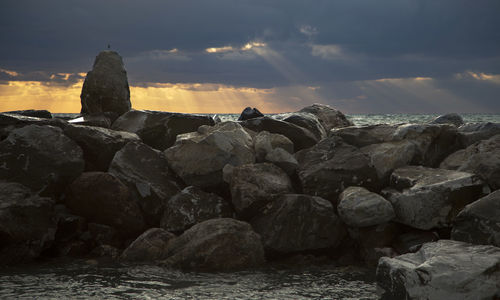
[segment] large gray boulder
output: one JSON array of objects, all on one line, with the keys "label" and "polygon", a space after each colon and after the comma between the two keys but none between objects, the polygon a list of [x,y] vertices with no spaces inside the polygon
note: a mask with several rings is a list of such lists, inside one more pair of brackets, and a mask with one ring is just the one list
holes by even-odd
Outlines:
[{"label": "large gray boulder", "polygon": [[291,181],[287,174],[281,168],[269,163],[260,163],[256,164],[247,164],[233,168],[230,184],[231,195],[233,206],[239,216],[247,219],[256,214],[258,210],[272,200],[272,196],[278,194],[283,194],[292,193],[293,189]]},{"label": "large gray boulder", "polygon": [[0,179],[5,179],[11,181],[19,182],[32,189],[45,195],[60,195],[69,183],[81,174],[84,169],[83,153],[80,147],[73,141],[63,134],[63,132],[60,128],[49,126],[28,125],[24,127],[12,130],[8,137],[0,142],[0,175]]},{"label": "large gray boulder", "polygon": [[465,149],[460,150],[450,155],[440,164],[440,168],[455,170],[473,173],[479,176],[488,183],[492,190],[500,189],[500,133],[486,140],[481,141],[471,145]]},{"label": "large gray boulder", "polygon": [[40,197],[37,195],[33,195],[30,189],[18,183],[0,181],[0,264],[5,265],[28,261],[39,256],[41,252],[49,247],[54,240],[56,229],[56,224],[54,218],[53,208],[54,202],[50,198]]},{"label": "large gray boulder", "polygon": [[349,121],[343,113],[338,110],[331,107],[327,105],[314,103],[314,104],[303,108],[298,112],[303,112],[310,113],[316,116],[327,132],[328,132],[333,128],[352,126],[355,125],[350,121]]},{"label": "large gray boulder", "polygon": [[266,131],[261,131],[253,138],[254,144],[254,148],[257,162],[262,162],[265,160],[265,156],[273,150],[277,148],[281,148],[288,152],[292,154],[294,153],[294,144],[285,136],[280,134],[276,134],[270,133]]},{"label": "large gray boulder", "polygon": [[70,211],[76,215],[82,216],[91,222],[108,225],[114,228],[124,237],[135,237],[144,231],[145,225],[144,220],[140,209],[136,202],[131,198],[128,188],[117,178],[111,174],[100,172],[85,172],[70,185],[66,204]]},{"label": "large gray boulder", "polygon": [[265,262],[264,253],[261,241],[260,236],[252,230],[250,224],[233,219],[225,218],[206,220],[192,227],[168,244],[167,250],[168,258],[164,261],[164,265],[185,270],[208,271],[228,271],[242,269],[257,266]]},{"label": "large gray boulder", "polygon": [[252,137],[237,123],[233,122],[221,122],[212,127],[206,126],[201,126],[197,132],[178,136],[175,145],[169,148],[164,152],[170,167],[187,185],[191,185],[203,188],[214,188],[223,185],[222,170],[226,164],[237,166],[255,162]]},{"label": "large gray boulder", "polygon": [[436,242],[424,244],[418,252],[399,256],[392,258],[384,257],[380,259],[377,269],[377,283],[383,292],[381,299],[427,299],[432,300],[479,299],[498,299],[500,295],[500,248],[490,246],[476,245],[450,240],[440,240]]},{"label": "large gray boulder", "polygon": [[311,113],[305,112],[295,112],[293,113],[284,113],[272,116],[273,118],[297,125],[297,126],[302,127],[310,131],[319,141],[327,136],[327,132],[319,120],[317,116]]},{"label": "large gray boulder", "polygon": [[216,218],[228,218],[233,217],[233,211],[229,203],[221,197],[215,194],[205,192],[198,188],[190,185],[171,198],[166,205],[163,216],[161,220],[161,227],[170,232],[182,232],[188,229],[194,225],[203,221]]},{"label": "large gray boulder", "polygon": [[463,147],[467,147],[477,142],[482,140],[486,140],[496,135],[500,134],[500,123],[484,122],[486,123],[471,123],[463,125],[458,128],[459,139]]},{"label": "large gray boulder", "polygon": [[441,115],[437,117],[429,123],[434,124],[451,124],[457,127],[458,127],[464,124],[464,121],[460,115],[456,113],[448,113],[450,114]]},{"label": "large gray boulder", "polygon": [[347,127],[335,128],[329,131],[329,136],[336,136],[340,137],[347,143],[357,147],[362,147],[374,144],[389,142],[393,141],[393,136],[397,129],[399,125],[378,124],[376,125],[354,126]]},{"label": "large gray boulder", "polygon": [[81,114],[89,114],[105,112],[115,112],[120,115],[131,109],[130,94],[127,76],[121,56],[117,52],[107,50],[99,53],[95,60],[92,70],[88,72],[84,82],[80,98],[82,107]]},{"label": "large gray boulder", "polygon": [[271,151],[265,156],[264,161],[271,163],[279,167],[286,172],[289,176],[293,176],[298,168],[298,163],[295,157],[291,154],[282,148],[276,148]]},{"label": "large gray boulder", "polygon": [[321,141],[314,147],[297,152],[295,156],[299,164],[298,174],[302,187],[304,193],[307,194],[321,197],[331,201],[336,206],[338,196],[343,190],[349,186],[361,186],[369,188],[378,188],[378,178],[376,170],[370,162],[370,158],[355,147],[344,143],[341,138],[335,137],[329,137]]},{"label": "large gray boulder", "polygon": [[391,221],[395,216],[391,203],[378,194],[369,191],[362,187],[347,187],[339,197],[339,203],[337,208],[340,218],[348,225],[354,227],[364,227],[382,224]]},{"label": "large gray boulder", "polygon": [[150,262],[166,259],[168,243],[175,239],[175,235],[161,228],[150,228],[133,241],[123,252],[120,258],[125,261],[141,261]]},{"label": "large gray boulder", "polygon": [[332,204],[328,201],[319,197],[296,194],[289,194],[279,196],[263,208],[262,212],[256,215],[250,222],[255,231],[261,235],[262,240],[265,250],[272,254],[281,253],[290,253],[308,250],[314,250],[337,247],[341,242],[346,233],[345,228],[339,218],[335,213]]},{"label": "large gray boulder", "polygon": [[154,148],[162,151],[170,147],[175,143],[177,135],[196,131],[200,126],[205,125],[211,126],[215,125],[214,119],[209,116],[153,111],[132,110],[120,116],[113,124],[112,128],[116,130],[126,131],[136,133],[142,140],[146,144]]},{"label": "large gray boulder", "polygon": [[489,244],[500,248],[500,189],[490,194],[466,206],[457,216],[453,225],[451,236],[452,239],[476,244]]},{"label": "large gray boulder", "polygon": [[140,142],[131,142],[126,145],[119,151],[115,155],[109,167],[109,173],[112,174],[128,187],[133,199],[140,207],[146,218],[146,222],[151,226],[158,227],[166,205],[170,198],[177,194],[180,190],[173,177],[172,171],[169,170],[166,158],[163,153],[148,146]]},{"label": "large gray boulder", "polygon": [[136,134],[122,131],[116,131],[104,128],[79,125],[67,125],[64,130],[64,134],[73,140],[82,148],[86,171],[107,171],[112,160],[116,152],[129,142],[134,141],[140,141],[139,137]]},{"label": "large gray boulder", "polygon": [[480,198],[483,190],[483,183],[476,175],[469,173],[438,169],[427,168],[419,166],[410,166],[401,168],[395,170],[391,176],[391,188],[383,190],[384,197],[391,202],[396,215],[396,221],[418,229],[427,230],[433,228],[450,227],[454,219],[460,210],[466,205]]}]

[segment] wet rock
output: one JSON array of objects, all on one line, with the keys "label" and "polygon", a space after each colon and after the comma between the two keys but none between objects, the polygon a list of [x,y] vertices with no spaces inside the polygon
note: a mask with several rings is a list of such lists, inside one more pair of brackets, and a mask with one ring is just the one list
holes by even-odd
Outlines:
[{"label": "wet rock", "polygon": [[71,214],[68,210],[65,205],[59,204],[54,207],[56,223],[57,223],[57,230],[55,236],[56,242],[63,242],[71,240],[76,238],[80,235],[87,230],[87,222],[85,218]]},{"label": "wet rock", "polygon": [[337,128],[332,129],[329,133],[329,136],[337,136],[343,139],[347,143],[354,146],[359,147],[364,147],[369,145],[389,142],[393,142],[393,136],[397,129],[399,125],[377,124],[379,125],[353,126],[349,127]]},{"label": "wet rock", "polygon": [[85,167],[86,171],[107,171],[115,153],[129,142],[134,141],[140,141],[139,137],[135,134],[122,131],[116,131],[104,128],[78,125],[67,125],[63,133],[77,143],[83,151],[83,155],[85,162]]},{"label": "wet rock", "polygon": [[131,142],[126,145],[119,151],[115,155],[109,167],[109,172],[119,179],[129,188],[132,197],[141,208],[146,218],[146,222],[151,226],[159,226],[162,215],[168,200],[180,191],[174,180],[172,172],[169,170],[166,158],[163,153],[139,142]]},{"label": "wet rock", "polygon": [[170,232],[182,232],[188,229],[194,225],[203,221],[216,218],[225,218],[234,216],[231,206],[221,197],[212,193],[207,193],[196,187],[191,186],[184,189],[169,200],[165,208],[161,223],[161,227]]},{"label": "wet rock", "polygon": [[263,162],[266,155],[274,149],[281,148],[288,152],[292,154],[294,153],[294,144],[288,138],[283,135],[270,133],[266,131],[261,131],[253,138],[254,144],[255,153],[257,162]]},{"label": "wet rock", "polygon": [[170,167],[187,185],[191,185],[203,188],[214,188],[223,184],[222,170],[226,164],[237,166],[255,162],[252,138],[238,123],[232,122],[223,122],[211,127],[205,126],[201,126],[197,133],[191,133],[179,136],[174,146],[170,147],[164,152]]},{"label": "wet rock", "polygon": [[97,172],[87,172],[78,177],[69,187],[67,206],[74,214],[84,217],[92,222],[108,225],[116,229],[123,237],[132,237],[136,236],[142,232],[145,226],[142,214],[138,205],[131,198],[128,188],[117,178],[109,173]]},{"label": "wet rock", "polygon": [[441,240],[436,242],[424,244],[417,253],[407,254],[392,258],[384,257],[380,259],[377,269],[377,284],[383,291],[382,299],[494,299],[499,296],[500,286],[500,271],[498,267],[500,263],[500,249],[492,246],[481,246],[448,240]]},{"label": "wet rock", "polygon": [[451,237],[453,240],[457,240],[475,244],[489,244],[500,248],[500,189],[468,205],[459,213],[454,222]]},{"label": "wet rock", "polygon": [[297,125],[297,126],[302,127],[308,130],[313,133],[317,140],[321,140],[327,136],[325,129],[317,117],[313,114],[305,112],[296,112],[294,113],[286,113],[275,115],[274,114],[273,118],[280,120]]},{"label": "wet rock", "polygon": [[500,189],[500,134],[476,143],[464,149],[458,151],[450,155],[441,163],[440,168],[473,173],[481,177],[493,190]]},{"label": "wet rock", "polygon": [[11,114],[15,114],[24,116],[31,117],[46,119],[52,119],[52,115],[49,111],[45,110],[36,110],[30,109],[32,110],[25,110],[11,111],[5,112]]},{"label": "wet rock", "polygon": [[104,258],[117,259],[120,255],[121,251],[118,249],[112,246],[108,245],[100,245],[95,248],[91,251],[90,255],[94,257]]},{"label": "wet rock", "polygon": [[294,149],[297,151],[303,149],[308,148],[316,144],[318,140],[310,131],[302,127],[286,122],[278,120],[268,117],[259,117],[240,122],[240,124],[244,127],[257,132],[266,131],[272,133],[281,134],[285,136],[292,141],[294,145]]},{"label": "wet rock", "polygon": [[282,148],[276,148],[266,154],[264,161],[271,163],[279,167],[286,172],[289,176],[293,176],[298,168],[298,163],[294,156]]},{"label": "wet rock", "polygon": [[254,232],[250,224],[233,219],[223,218],[218,219],[211,219],[195,225],[186,231],[180,236],[168,244],[167,251],[169,257],[164,261],[164,265],[186,270],[209,271],[228,271],[254,267],[264,263],[264,252],[259,235]]},{"label": "wet rock", "polygon": [[295,156],[299,164],[298,174],[302,187],[304,193],[321,197],[331,201],[336,206],[338,196],[347,186],[362,186],[371,189],[376,189],[378,186],[378,179],[376,171],[370,163],[369,157],[361,152],[358,148],[347,144],[337,137],[330,137],[323,140],[313,147],[296,153]]},{"label": "wet rock", "polygon": [[88,72],[84,82],[80,98],[82,107],[81,114],[89,114],[105,112],[115,112],[120,115],[131,109],[130,94],[127,76],[121,56],[116,51],[101,51],[96,58],[92,70]]},{"label": "wet rock", "polygon": [[6,139],[0,142],[0,175],[0,179],[19,182],[36,191],[42,193],[42,195],[54,195],[58,196],[72,180],[81,174],[84,168],[83,154],[81,148],[73,141],[64,135],[60,128],[49,126],[28,125],[24,127],[13,130]]},{"label": "wet rock", "polygon": [[448,113],[450,114],[441,115],[436,118],[429,123],[434,124],[451,124],[457,127],[458,127],[464,124],[464,121],[460,115],[456,113]]},{"label": "wet rock", "polygon": [[112,227],[107,225],[95,223],[88,223],[88,231],[84,233],[81,237],[84,240],[90,245],[90,248],[92,248],[103,245],[110,245],[115,247],[119,249],[122,245],[123,240],[119,232]]},{"label": "wet rock", "polygon": [[168,243],[172,241],[175,237],[175,235],[161,228],[150,228],[130,244],[123,252],[121,256],[121,260],[128,261],[148,261],[150,262],[165,259],[167,254],[166,250]]},{"label": "wet rock", "polygon": [[240,118],[239,116],[238,121],[242,121],[250,119],[265,116],[256,108],[246,107],[242,112],[240,115]]},{"label": "wet rock", "polygon": [[275,165],[267,163],[260,163],[256,164],[247,164],[233,168],[230,184],[230,189],[234,208],[238,215],[247,219],[256,214],[258,210],[272,200],[272,196],[276,194],[284,194],[293,192],[292,184],[290,179],[284,171]]},{"label": "wet rock", "polygon": [[405,232],[397,236],[393,241],[392,246],[398,253],[402,254],[409,253],[413,253],[419,250],[423,244],[436,241],[440,238],[436,232],[430,231],[416,230],[414,229],[407,232]]},{"label": "wet rock", "polygon": [[391,203],[378,194],[369,191],[361,187],[348,187],[339,195],[338,213],[340,217],[348,226],[357,227],[363,227],[376,225],[385,223],[393,219],[395,216]]},{"label": "wet rock", "polygon": [[290,253],[308,250],[315,250],[327,248],[334,248],[339,246],[346,233],[345,228],[339,218],[334,212],[332,204],[328,201],[319,197],[296,194],[287,194],[278,197],[263,208],[261,213],[257,214],[251,221],[252,226],[256,232],[260,234],[265,250],[270,253]]},{"label": "wet rock", "polygon": [[350,121],[349,121],[343,113],[338,110],[331,107],[327,105],[317,103],[303,108],[298,112],[303,112],[310,113],[316,116],[327,132],[328,132],[333,128],[352,126],[355,125]]},{"label": "wet rock", "polygon": [[483,122],[485,123],[472,123],[463,125],[458,128],[459,139],[463,147],[467,147],[477,142],[482,140],[486,140],[496,135],[500,134],[500,123]]},{"label": "wet rock", "polygon": [[383,190],[384,197],[391,202],[396,215],[395,221],[405,224],[418,229],[427,230],[436,227],[449,227],[457,214],[465,205],[476,200],[481,197],[483,188],[483,182],[475,175],[469,173],[437,169],[427,168],[419,166],[410,166],[401,168],[395,170],[391,176],[391,188]]},{"label": "wet rock", "polygon": [[53,208],[54,202],[49,198],[41,197],[37,195],[33,195],[29,188],[18,183],[0,181],[0,265],[9,265],[28,261],[39,256],[41,252],[49,247],[53,242],[56,230],[56,224],[54,220]]}]

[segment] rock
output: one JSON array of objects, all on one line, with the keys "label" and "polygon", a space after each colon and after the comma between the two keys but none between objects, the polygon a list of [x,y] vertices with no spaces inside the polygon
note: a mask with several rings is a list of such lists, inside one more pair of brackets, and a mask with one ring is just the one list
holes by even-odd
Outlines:
[{"label": "rock", "polygon": [[238,215],[243,218],[248,219],[257,213],[259,209],[271,201],[274,194],[284,194],[293,192],[292,184],[290,179],[284,171],[278,167],[268,163],[260,163],[256,164],[249,164],[235,167],[232,172],[232,176],[230,184],[230,189],[234,208]]},{"label": "rock", "polygon": [[95,248],[91,251],[90,255],[94,257],[104,258],[117,259],[120,255],[120,250],[112,246],[108,245],[100,245]]},{"label": "rock", "polygon": [[423,244],[436,241],[439,239],[439,235],[436,232],[419,230],[414,229],[407,232],[401,234],[396,237],[393,241],[392,246],[398,253],[402,254],[409,253],[413,253],[419,250]]},{"label": "rock", "polygon": [[161,222],[161,227],[170,232],[182,232],[188,229],[194,225],[203,221],[216,218],[226,218],[234,216],[231,206],[222,198],[215,194],[207,193],[196,187],[190,186],[184,189],[169,200],[166,206]]},{"label": "rock", "polygon": [[352,126],[355,125],[350,121],[349,121],[343,113],[327,105],[317,103],[303,108],[298,112],[303,112],[310,113],[316,116],[327,132],[329,132],[333,128]]},{"label": "rock", "polygon": [[76,143],[65,136],[60,128],[49,126],[28,125],[24,127],[12,130],[8,137],[0,142],[0,175],[0,179],[6,179],[10,181],[20,182],[33,190],[46,195],[54,195],[57,197],[66,187],[71,182],[82,173],[84,166],[83,154],[81,149]]},{"label": "rock", "polygon": [[54,220],[53,206],[54,202],[49,198],[33,195],[27,187],[17,183],[0,181],[0,265],[14,264],[31,260],[39,256],[41,252],[49,247],[53,242],[56,230],[56,224]]},{"label": "rock", "polygon": [[121,180],[129,189],[135,202],[140,206],[146,218],[146,221],[149,225],[158,227],[166,205],[170,198],[177,194],[180,190],[174,180],[173,173],[168,169],[167,161],[163,153],[139,142],[131,142],[126,145],[119,151],[115,155],[109,167],[109,172]]},{"label": "rock", "polygon": [[78,125],[67,125],[64,130],[64,134],[77,143],[83,151],[83,155],[85,162],[85,171],[107,171],[115,153],[128,143],[132,141],[140,141],[139,137],[135,134],[122,131],[116,131],[104,128]]},{"label": "rock", "polygon": [[215,121],[209,116],[164,112],[132,110],[118,118],[113,124],[112,128],[116,130],[121,130],[136,133],[142,139],[144,143],[154,148],[162,151],[170,147],[175,143],[177,135],[196,131],[200,126],[205,125],[211,126],[215,125]]},{"label": "rock", "polygon": [[294,156],[282,148],[275,148],[270,152],[266,154],[264,161],[271,163],[279,167],[286,172],[289,176],[293,176],[298,168],[298,163]]},{"label": "rock", "polygon": [[239,116],[238,121],[242,121],[250,119],[265,116],[256,108],[246,107],[242,112],[240,115],[240,118]]},{"label": "rock", "polygon": [[273,118],[297,125],[297,126],[302,127],[313,133],[317,140],[321,140],[327,136],[325,129],[317,117],[313,114],[305,112],[296,112],[294,113],[286,113],[275,115],[274,114]]},{"label": "rock", "polygon": [[434,124],[451,124],[457,127],[458,127],[464,124],[464,121],[460,115],[456,113],[448,113],[450,114],[441,115],[436,118],[429,123]]},{"label": "rock", "polygon": [[339,203],[337,208],[339,216],[348,226],[357,227],[364,227],[382,224],[392,220],[395,216],[391,203],[378,194],[369,191],[362,187],[347,187],[339,197]]},{"label": "rock", "polygon": [[164,262],[165,265],[185,270],[208,271],[229,271],[253,267],[257,266],[264,263],[264,252],[259,235],[254,232],[249,224],[241,221],[227,218],[221,218],[217,219],[211,219],[195,225],[183,233],[182,235],[168,243],[167,252],[169,256]]},{"label": "rock", "polygon": [[393,142],[393,136],[397,129],[399,125],[377,124],[378,125],[355,126],[338,128],[334,128],[329,132],[329,136],[336,136],[340,137],[347,143],[357,147],[364,147],[369,145],[389,142]]},{"label": "rock", "polygon": [[496,135],[500,134],[500,123],[484,122],[486,123],[472,123],[463,125],[458,128],[459,139],[461,143],[462,147],[467,147],[477,142],[482,140],[486,140]]},{"label": "rock", "polygon": [[67,209],[65,205],[59,204],[54,207],[55,214],[55,218],[57,225],[57,230],[55,236],[56,242],[63,242],[75,239],[84,232],[87,228],[87,222],[85,218],[71,214]]},{"label": "rock", "polygon": [[473,173],[481,177],[493,190],[500,189],[500,134],[497,134],[489,139],[478,142],[454,153],[449,156],[441,163],[440,168]]},{"label": "rock", "polygon": [[349,227],[348,230],[349,236],[363,249],[385,248],[392,246],[392,243],[395,238],[401,231],[401,225],[393,222],[385,223],[367,227]]},{"label": "rock", "polygon": [[106,128],[110,128],[112,124],[112,117],[108,115],[111,112],[107,112],[105,113],[97,113],[89,115],[84,115],[77,118],[72,119],[68,120],[68,123],[75,125],[93,126],[98,127]]},{"label": "rock", "polygon": [[483,188],[483,183],[477,176],[469,173],[437,169],[427,168],[419,166],[410,166],[401,168],[395,170],[391,176],[391,185],[393,189],[385,189],[383,192],[385,198],[391,202],[396,215],[396,221],[418,229],[427,230],[433,228],[449,227],[457,214],[465,205],[476,200],[481,197]]},{"label": "rock", "polygon": [[371,189],[377,189],[379,185],[376,171],[370,163],[369,157],[361,152],[358,148],[347,144],[337,137],[329,137],[321,141],[313,147],[296,153],[295,156],[299,164],[298,174],[302,187],[304,193],[321,197],[331,201],[336,208],[338,195],[348,186],[362,186]]},{"label": "rock", "polygon": [[89,114],[105,112],[115,112],[120,115],[131,109],[130,94],[127,76],[121,56],[117,52],[107,50],[99,53],[95,60],[92,70],[88,72],[84,82],[80,98],[82,107],[81,114]]},{"label": "rock", "polygon": [[131,198],[128,188],[117,178],[111,174],[100,172],[87,172],[78,177],[69,187],[67,206],[74,214],[87,218],[90,222],[94,222],[111,226],[117,230],[123,237],[134,237],[141,233],[145,227],[144,220],[139,207]]},{"label": "rock", "polygon": [[203,188],[215,188],[223,184],[222,170],[226,164],[237,166],[255,162],[255,157],[253,151],[253,144],[252,139],[248,133],[237,123],[233,122],[221,122],[212,127],[201,126],[198,132],[178,136],[175,145],[169,148],[164,152],[170,167],[187,185],[191,185]]},{"label": "rock", "polygon": [[51,119],[40,118],[7,113],[0,113],[0,141],[4,139],[9,135],[12,130],[23,127],[29,125],[38,125],[40,126],[49,125],[61,128],[64,128],[67,124],[67,122],[57,118]]},{"label": "rock", "polygon": [[175,235],[161,228],[150,228],[130,244],[123,252],[121,256],[121,260],[128,261],[148,261],[150,262],[165,259],[167,246],[175,237]]},{"label": "rock", "polygon": [[384,257],[380,259],[377,269],[377,284],[383,291],[382,299],[437,299],[441,300],[468,299],[497,299],[500,295],[500,271],[498,267],[500,263],[500,249],[492,246],[481,246],[448,240],[441,240],[436,242],[424,244],[417,253],[403,255],[393,258]]},{"label": "rock", "polygon": [[257,162],[263,162],[266,155],[274,149],[281,148],[288,152],[292,154],[294,153],[294,144],[285,136],[280,134],[276,134],[270,133],[266,131],[262,131],[257,134],[253,140],[254,144],[255,153]]},{"label": "rock", "polygon": [[261,235],[262,240],[265,250],[270,253],[290,253],[308,250],[315,250],[327,248],[334,248],[339,246],[346,233],[345,229],[338,216],[334,212],[332,204],[328,201],[319,197],[296,194],[287,194],[278,197],[263,208],[262,212],[256,215],[251,221],[252,226],[257,233]]},{"label": "rock", "polygon": [[281,134],[285,136],[292,141],[294,145],[294,149],[297,151],[303,149],[311,147],[317,143],[318,139],[308,130],[293,124],[268,117],[259,117],[240,122],[240,124],[244,127],[257,132],[266,131],[272,133]]},{"label": "rock", "polygon": [[15,114],[24,116],[31,117],[46,119],[52,119],[52,115],[49,111],[45,110],[35,110],[31,109],[29,110],[25,110],[11,111],[5,112],[11,114]]},{"label": "rock", "polygon": [[459,213],[454,222],[451,237],[454,240],[462,241],[475,244],[489,244],[500,248],[500,189],[468,205]]}]

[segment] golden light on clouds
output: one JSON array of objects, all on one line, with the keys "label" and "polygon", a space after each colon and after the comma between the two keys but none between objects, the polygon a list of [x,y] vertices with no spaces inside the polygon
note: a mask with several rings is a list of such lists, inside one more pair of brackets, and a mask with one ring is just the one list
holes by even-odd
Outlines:
[{"label": "golden light on clouds", "polygon": [[206,52],[209,53],[221,53],[225,52],[234,51],[234,48],[231,46],[225,46],[221,47],[213,47],[205,49]]}]

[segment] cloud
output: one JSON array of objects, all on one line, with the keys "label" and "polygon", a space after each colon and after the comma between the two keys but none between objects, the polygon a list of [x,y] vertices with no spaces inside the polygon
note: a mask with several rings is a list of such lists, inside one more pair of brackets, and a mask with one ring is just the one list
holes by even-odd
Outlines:
[{"label": "cloud", "polygon": [[337,45],[320,45],[315,44],[311,45],[311,53],[313,56],[317,56],[328,60],[339,59],[344,58],[344,54],[341,47]]}]

